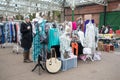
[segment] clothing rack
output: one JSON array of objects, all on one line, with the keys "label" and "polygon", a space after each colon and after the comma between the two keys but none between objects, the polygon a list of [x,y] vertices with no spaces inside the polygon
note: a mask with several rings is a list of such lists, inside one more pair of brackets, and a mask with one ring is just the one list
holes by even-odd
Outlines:
[{"label": "clothing rack", "polygon": [[[6,48],[6,47],[13,47],[13,52],[15,52],[16,51],[17,54],[18,54],[19,50],[21,51],[21,47],[20,47],[20,39],[18,39],[18,36],[20,36],[20,28],[19,27],[20,25],[19,25],[21,23],[21,20],[15,20],[15,21],[2,21],[0,24],[2,24],[4,26],[1,28],[3,30],[3,33],[2,36],[4,36],[4,39],[3,39],[4,41],[2,41],[2,43],[0,44],[1,45],[1,48]],[[0,37],[0,38],[3,38],[3,37]],[[11,22],[10,24],[9,22]],[[11,27],[11,26],[13,26]],[[11,30],[13,30],[11,31]],[[9,26],[9,27],[8,27]],[[19,28],[19,29],[18,28]],[[12,32],[12,33],[11,33]],[[19,33],[18,32],[19,32]],[[20,37],[19,38],[20,38]]]},{"label": "clothing rack", "polygon": [[[17,37],[17,43],[13,45],[13,53],[16,52],[17,54],[21,52],[19,51],[23,51],[23,50],[21,46],[20,47],[21,43],[18,39]],[[15,20],[15,23],[19,23],[19,24],[23,21],[21,20]],[[21,34],[17,32],[17,36],[19,36]],[[19,30],[20,32],[20,29]]]}]

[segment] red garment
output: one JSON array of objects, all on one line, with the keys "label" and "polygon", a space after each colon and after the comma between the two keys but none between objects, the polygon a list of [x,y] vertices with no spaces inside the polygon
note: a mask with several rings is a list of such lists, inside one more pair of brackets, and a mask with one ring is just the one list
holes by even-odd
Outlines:
[{"label": "red garment", "polygon": [[[78,43],[74,42],[72,42],[72,50],[75,55],[79,56],[78,55]],[[74,53],[75,52],[74,49],[76,49],[76,53]]]},{"label": "red garment", "polygon": [[120,35],[120,30],[116,30],[116,34]]},{"label": "red garment", "polygon": [[113,34],[113,31],[112,28],[109,32],[109,34]]},{"label": "red garment", "polygon": [[76,22],[72,22],[72,30],[77,30],[77,26]]}]

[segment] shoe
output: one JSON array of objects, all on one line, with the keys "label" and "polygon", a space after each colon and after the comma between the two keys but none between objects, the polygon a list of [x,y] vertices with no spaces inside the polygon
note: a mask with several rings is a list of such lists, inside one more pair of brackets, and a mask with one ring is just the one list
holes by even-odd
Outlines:
[{"label": "shoe", "polygon": [[29,63],[33,62],[33,61],[26,59],[28,60],[24,60],[24,63]]},{"label": "shoe", "polygon": [[28,59],[28,60],[30,63],[33,62],[32,60]]},{"label": "shoe", "polygon": [[23,62],[26,62],[27,58],[27,53],[25,52],[23,52]]},{"label": "shoe", "polygon": [[34,61],[30,60],[30,52],[28,50],[27,55],[27,57],[26,57],[29,62],[33,62]]}]

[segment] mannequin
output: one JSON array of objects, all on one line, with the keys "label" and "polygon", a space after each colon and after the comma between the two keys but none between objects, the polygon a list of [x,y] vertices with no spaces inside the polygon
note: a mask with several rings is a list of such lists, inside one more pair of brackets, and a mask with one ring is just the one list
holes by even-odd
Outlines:
[{"label": "mannequin", "polygon": [[33,26],[34,24],[34,29],[33,33],[34,31],[33,44],[33,52],[32,57],[34,62],[36,62],[38,59],[38,55],[41,54],[40,48],[41,49],[43,47],[40,41],[40,36],[42,33],[46,33],[43,31],[43,29],[45,26],[45,21],[42,17],[41,18],[37,12],[36,17],[33,21],[34,22]]},{"label": "mannequin", "polygon": [[[43,18],[39,16],[39,13],[36,13],[36,19],[35,17],[32,21],[33,25],[32,23],[33,29],[33,33],[36,34],[36,29],[35,24],[38,23],[40,24],[43,20]],[[41,30],[41,28],[38,29]]]},{"label": "mannequin", "polygon": [[[69,51],[71,49],[72,50],[70,46],[71,38],[71,34],[70,36],[71,32],[70,30],[71,30],[70,26],[69,28],[65,29],[65,31],[60,37],[60,46],[61,58],[64,59],[63,54],[64,56],[65,51]],[[70,54],[70,53],[69,52],[69,54]]]},{"label": "mannequin", "polygon": [[[44,20],[41,16],[40,18],[39,14],[36,14],[36,18],[33,20],[35,20],[35,24],[33,25],[35,25],[35,29],[36,33],[33,39],[33,55],[32,53],[33,61],[36,62],[37,60],[37,63],[33,69],[32,71],[34,71],[35,70],[37,66],[41,66],[42,69],[45,70],[42,65],[41,62],[41,61],[45,62],[46,58],[46,51],[45,51],[47,47],[47,43],[44,43],[40,40],[43,39],[43,35],[45,38],[46,35],[45,30],[45,26],[46,20]],[[42,52],[43,50],[43,54]]]},{"label": "mannequin", "polygon": [[91,48],[94,53],[95,49],[95,28],[94,24],[93,24],[91,19],[90,19],[88,24],[86,24],[86,28],[85,37],[85,47]]}]

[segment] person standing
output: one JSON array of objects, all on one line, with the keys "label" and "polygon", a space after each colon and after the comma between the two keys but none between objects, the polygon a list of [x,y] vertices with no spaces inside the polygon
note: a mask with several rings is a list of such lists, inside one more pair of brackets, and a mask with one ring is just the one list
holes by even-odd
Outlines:
[{"label": "person standing", "polygon": [[22,35],[21,43],[21,47],[24,49],[23,56],[24,59],[23,62],[28,63],[32,62],[30,59],[30,47],[31,49],[33,39],[32,34],[32,24],[31,24],[29,16],[25,16],[25,21],[21,23],[21,26],[20,31]]}]

